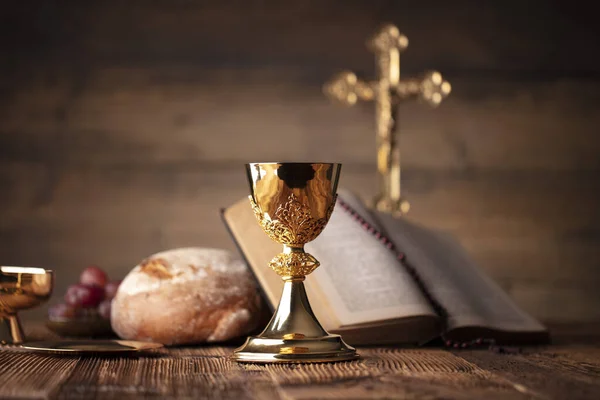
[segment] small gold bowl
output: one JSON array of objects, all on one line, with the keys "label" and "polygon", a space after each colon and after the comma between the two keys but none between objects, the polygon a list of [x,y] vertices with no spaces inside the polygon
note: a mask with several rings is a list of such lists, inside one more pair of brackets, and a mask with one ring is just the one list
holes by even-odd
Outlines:
[{"label": "small gold bowl", "polygon": [[52,292],[54,280],[54,275],[53,271],[41,268],[12,266],[0,266],[0,344],[21,344],[24,340],[24,334],[17,313],[20,311],[33,308],[43,303],[48,300]]}]

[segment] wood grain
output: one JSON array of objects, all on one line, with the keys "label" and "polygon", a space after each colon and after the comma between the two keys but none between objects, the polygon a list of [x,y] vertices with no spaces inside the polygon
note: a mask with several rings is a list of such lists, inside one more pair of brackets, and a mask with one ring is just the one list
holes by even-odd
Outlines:
[{"label": "wood grain", "polygon": [[470,350],[450,352],[438,349],[360,348],[360,361],[325,364],[271,365],[237,364],[228,359],[233,347],[192,347],[162,350],[157,353],[124,358],[68,357],[53,357],[0,349],[0,398],[80,398],[119,399],[157,397],[166,399],[183,398],[260,399],[291,399],[428,398],[469,399],[487,398],[546,399],[560,398],[593,399],[600,394],[598,357],[600,353],[597,346],[571,346],[536,349],[532,348],[521,354],[501,355],[482,350]]},{"label": "wood grain", "polygon": [[57,358],[47,357],[17,352],[5,351],[0,348],[0,397],[5,398],[15,398],[22,397],[24,393],[31,398],[46,398],[52,396],[57,393],[61,386],[69,377],[78,361],[77,358]]},{"label": "wood grain", "polygon": [[[85,87],[73,88],[73,77],[67,72],[54,78],[53,84],[45,84],[46,78],[33,78],[24,83],[8,105],[1,109],[0,152],[4,159],[68,166],[92,165],[99,167],[117,165],[125,168],[133,165],[168,164],[173,167],[211,163],[224,164],[245,162],[250,157],[257,159],[333,159],[356,165],[372,165],[375,151],[373,104],[361,104],[351,109],[332,105],[321,92],[322,82],[305,83],[298,69],[203,70],[201,75],[194,69],[173,68],[161,73],[152,68],[95,68],[86,78]],[[436,111],[421,104],[407,103],[400,110],[403,166],[408,169],[472,172],[480,170],[586,171],[599,169],[600,144],[595,129],[600,121],[595,109],[600,97],[600,83],[567,79],[558,81],[526,82],[507,78],[485,79],[456,78],[453,82],[453,93]]]},{"label": "wood grain", "polygon": [[[32,3],[11,5],[3,11],[3,29],[19,38],[3,37],[7,49],[29,60],[80,70],[91,64],[137,64],[182,62],[218,65],[251,65],[255,64],[302,65],[309,69],[316,64],[342,68],[371,69],[373,60],[362,44],[382,22],[390,21],[399,25],[411,42],[406,54],[406,71],[416,72],[428,67],[459,73],[468,71],[522,73],[527,77],[578,72],[589,75],[598,71],[599,61],[590,50],[595,45],[598,35],[591,6],[539,1],[491,3],[462,0],[450,3],[437,0],[421,3],[401,3],[384,0],[375,0],[368,3],[341,1],[306,1],[299,3],[255,0],[251,1],[198,2],[158,0],[150,3],[138,1],[123,2],[111,1],[72,2],[66,7],[60,3],[36,7]],[[33,61],[27,69],[35,70]]]},{"label": "wood grain", "polygon": [[[595,349],[573,347],[575,348],[554,348],[532,354],[522,355],[510,355],[499,357],[489,353],[479,352],[461,352],[461,357],[470,361],[481,367],[507,379],[522,392],[537,398],[561,398],[565,396],[572,399],[588,398],[600,388],[600,372],[598,368],[598,353]],[[589,353],[584,362],[581,361],[581,352]]]}]

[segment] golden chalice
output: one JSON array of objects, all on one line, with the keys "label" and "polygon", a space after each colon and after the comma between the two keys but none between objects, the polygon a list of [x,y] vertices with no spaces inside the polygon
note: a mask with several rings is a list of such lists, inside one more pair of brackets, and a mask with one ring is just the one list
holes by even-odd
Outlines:
[{"label": "golden chalice", "polygon": [[335,206],[337,186],[341,165],[330,163],[252,163],[245,165],[251,190],[250,203],[261,227],[270,238],[283,245],[283,251],[271,260],[270,267],[283,278],[284,286],[279,305],[270,322],[260,335],[248,338],[243,346],[235,350],[233,357],[236,361],[259,363],[288,362],[328,362],[354,359],[358,357],[354,348],[347,346],[339,335],[329,334],[317,320],[310,306],[304,287],[304,278],[319,266],[319,262],[311,255],[304,251],[304,245],[317,237],[325,227]]},{"label": "golden chalice", "polygon": [[17,312],[23,310],[32,308],[48,300],[52,292],[53,284],[53,272],[45,269],[39,268],[8,266],[0,266],[0,344],[19,344],[23,342],[24,338],[23,331],[18,318]]}]

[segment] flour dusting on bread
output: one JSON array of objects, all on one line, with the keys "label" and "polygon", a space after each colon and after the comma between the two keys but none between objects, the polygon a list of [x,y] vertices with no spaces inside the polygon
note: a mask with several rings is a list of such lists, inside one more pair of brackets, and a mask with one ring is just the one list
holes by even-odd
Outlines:
[{"label": "flour dusting on bread", "polygon": [[111,323],[114,331],[123,339],[154,341],[169,345],[196,343],[207,341],[221,341],[245,334],[254,328],[261,317],[262,302],[253,279],[245,264],[231,252],[219,249],[195,248],[191,247],[164,251],[153,255],[145,259],[128,274],[121,284],[112,304]]},{"label": "flour dusting on bread", "polygon": [[[168,280],[173,283],[205,278],[210,270],[222,272],[234,275],[239,274],[245,277],[249,273],[245,264],[230,252],[222,249],[198,248],[180,248],[157,253],[149,257],[133,269],[131,273],[124,279],[119,289],[122,293],[134,294],[146,291],[152,291],[162,286]],[[141,271],[141,274],[133,274]]]}]

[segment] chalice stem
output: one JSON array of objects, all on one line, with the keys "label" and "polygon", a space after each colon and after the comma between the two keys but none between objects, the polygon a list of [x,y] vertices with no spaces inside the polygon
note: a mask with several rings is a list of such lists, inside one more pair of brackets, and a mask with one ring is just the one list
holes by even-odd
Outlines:
[{"label": "chalice stem", "polygon": [[308,300],[304,285],[304,277],[295,277],[285,281],[279,305],[270,322],[260,336],[268,338],[300,339],[305,338],[317,338],[329,335],[315,317]]},{"label": "chalice stem", "polygon": [[303,245],[284,245],[283,251],[272,260],[271,266],[282,278],[285,282],[278,307],[270,322],[261,335],[262,337],[291,339],[306,338],[315,338],[329,335],[315,317],[308,300],[304,284],[305,276],[309,274],[319,266],[319,262],[311,255],[305,252]]},{"label": "chalice stem", "polygon": [[0,314],[0,343],[4,343],[17,344],[23,343],[24,339],[24,335],[19,319],[17,315]]}]

